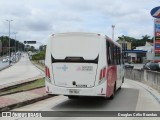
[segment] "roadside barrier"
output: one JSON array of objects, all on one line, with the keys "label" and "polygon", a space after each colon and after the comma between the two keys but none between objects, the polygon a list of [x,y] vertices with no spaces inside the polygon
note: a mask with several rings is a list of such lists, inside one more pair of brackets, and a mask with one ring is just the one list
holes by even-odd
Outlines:
[{"label": "roadside barrier", "polygon": [[144,83],[154,88],[160,92],[160,72],[153,71],[147,70],[132,69],[125,69],[125,78],[131,79],[137,81]]}]

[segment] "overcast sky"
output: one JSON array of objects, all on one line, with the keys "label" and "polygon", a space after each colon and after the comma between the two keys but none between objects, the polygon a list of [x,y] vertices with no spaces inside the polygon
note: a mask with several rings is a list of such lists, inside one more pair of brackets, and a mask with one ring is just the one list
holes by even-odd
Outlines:
[{"label": "overcast sky", "polygon": [[[118,36],[125,35],[137,38],[142,38],[140,37],[144,35],[148,35],[153,36],[153,19],[150,14],[151,9],[155,7],[160,6],[160,0],[0,0],[0,31],[1,35],[8,35],[8,23],[5,19],[12,19],[11,26],[11,32],[17,32],[17,39],[21,41],[30,40],[35,40],[45,44],[47,39],[49,35],[53,33],[66,32],[75,32],[79,31],[86,32],[91,32],[105,34],[110,37],[112,37],[112,31],[111,26],[115,24],[115,40]],[[14,38],[14,34],[11,34],[11,37]]]}]

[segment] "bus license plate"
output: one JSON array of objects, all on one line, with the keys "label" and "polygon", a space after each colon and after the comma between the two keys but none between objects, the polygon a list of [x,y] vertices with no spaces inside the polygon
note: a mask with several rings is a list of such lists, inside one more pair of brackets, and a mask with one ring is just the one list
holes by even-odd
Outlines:
[{"label": "bus license plate", "polygon": [[69,91],[70,94],[79,94],[79,90],[71,89]]}]

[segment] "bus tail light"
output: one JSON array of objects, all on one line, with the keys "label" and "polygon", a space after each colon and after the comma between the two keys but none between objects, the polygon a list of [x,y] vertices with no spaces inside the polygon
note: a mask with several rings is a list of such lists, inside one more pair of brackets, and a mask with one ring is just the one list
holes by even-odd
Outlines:
[{"label": "bus tail light", "polygon": [[45,69],[46,77],[48,77],[50,80],[50,71],[48,67],[46,65]]},{"label": "bus tail light", "polygon": [[106,78],[106,67],[102,68],[104,69],[101,69],[100,73],[100,77],[99,80],[101,80],[105,78]]},{"label": "bus tail light", "polygon": [[103,77],[103,73],[101,69],[100,73],[100,77],[99,80],[102,80]]},{"label": "bus tail light", "polygon": [[103,78],[106,78],[106,66],[103,70]]}]

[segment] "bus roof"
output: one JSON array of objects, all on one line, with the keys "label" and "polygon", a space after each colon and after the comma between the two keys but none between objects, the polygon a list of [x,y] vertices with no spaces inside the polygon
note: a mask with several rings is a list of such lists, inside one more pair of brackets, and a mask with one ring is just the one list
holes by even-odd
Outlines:
[{"label": "bus roof", "polygon": [[52,35],[52,36],[57,37],[70,36],[72,35],[73,36],[81,35],[86,36],[98,37],[102,37],[105,38],[116,45],[116,46],[121,47],[121,45],[114,41],[110,38],[108,36],[97,33],[81,32],[68,32],[64,33],[57,33]]},{"label": "bus roof", "polygon": [[93,33],[81,32],[69,32],[65,33],[57,33],[53,35],[56,36],[69,36],[73,35],[78,36],[76,35],[81,35],[86,36],[84,35],[89,36],[100,36],[100,34]]}]

